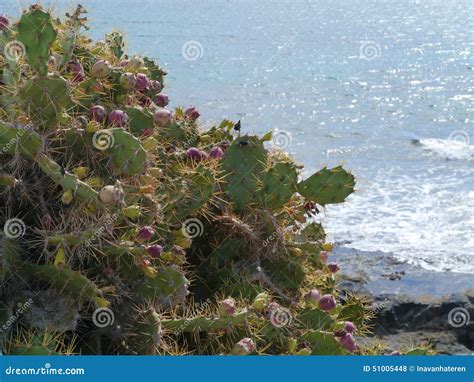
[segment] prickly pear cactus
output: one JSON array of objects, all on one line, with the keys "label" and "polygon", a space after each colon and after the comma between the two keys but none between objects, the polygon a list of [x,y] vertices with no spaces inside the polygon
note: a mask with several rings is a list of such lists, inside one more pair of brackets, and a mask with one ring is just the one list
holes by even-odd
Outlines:
[{"label": "prickly pear cactus", "polygon": [[[300,168],[286,154],[264,148],[265,138],[232,133],[233,122],[226,121],[205,131],[198,127],[199,111],[195,108],[167,110],[168,98],[163,91],[166,72],[150,59],[126,55],[123,35],[115,31],[107,35],[103,42],[92,42],[80,33],[87,28],[84,9],[80,6],[62,22],[52,18],[49,11],[36,4],[23,12],[18,22],[3,17],[0,32],[2,58],[0,66],[0,223],[2,230],[0,303],[1,350],[11,354],[332,354],[362,353],[353,336],[365,334],[369,315],[362,300],[354,296],[340,300],[336,280],[337,265],[325,262],[331,248],[319,223],[316,204],[342,203],[354,189],[354,177],[341,168],[325,169],[298,183]],[[56,300],[68,301],[68,311],[60,311],[55,300],[49,307],[47,298],[24,299],[30,296],[56,296]]]}]

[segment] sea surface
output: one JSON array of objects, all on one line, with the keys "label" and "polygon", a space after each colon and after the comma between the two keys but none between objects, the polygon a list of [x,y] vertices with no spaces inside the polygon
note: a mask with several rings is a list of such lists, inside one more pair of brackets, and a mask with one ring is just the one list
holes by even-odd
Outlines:
[{"label": "sea surface", "polygon": [[[126,32],[129,52],[155,57],[168,71],[166,91],[171,99],[171,106],[195,104],[201,110],[203,125],[210,126],[225,117],[242,122],[244,133],[277,131],[273,144],[287,150],[306,166],[306,174],[325,166],[343,164],[357,176],[357,191],[342,205],[328,206],[323,216],[330,238],[341,246],[368,253],[381,251],[428,270],[474,273],[474,0],[345,0],[333,1],[281,0],[171,0],[164,1],[80,0],[88,10],[92,38],[102,38],[106,32],[116,29]],[[18,15],[20,5],[27,6],[29,2],[14,0],[1,0],[0,13]],[[58,0],[52,3],[57,16],[73,8],[74,2]]]}]

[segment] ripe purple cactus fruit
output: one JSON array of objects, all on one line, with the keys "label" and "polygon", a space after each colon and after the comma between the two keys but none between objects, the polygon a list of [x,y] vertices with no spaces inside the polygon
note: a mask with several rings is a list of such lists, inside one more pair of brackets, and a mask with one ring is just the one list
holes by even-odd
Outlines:
[{"label": "ripe purple cactus fruit", "polygon": [[335,299],[332,295],[328,294],[326,294],[321,297],[319,301],[319,308],[325,311],[329,311],[335,308],[336,304],[336,300]]},{"label": "ripe purple cactus fruit", "polygon": [[210,150],[209,155],[210,157],[214,159],[219,159],[223,157],[224,155],[224,154],[223,150],[219,147],[214,147]]},{"label": "ripe purple cactus fruit", "polygon": [[108,122],[116,126],[121,127],[125,126],[128,121],[128,116],[124,111],[117,109],[108,114]]},{"label": "ripe purple cactus fruit", "polygon": [[119,66],[122,67],[124,67],[128,65],[129,64],[129,60],[127,59],[123,59],[119,62]]},{"label": "ripe purple cactus fruit", "polygon": [[172,113],[168,110],[163,108],[158,108],[154,113],[153,117],[156,124],[160,127],[164,127],[168,126],[171,122]]},{"label": "ripe purple cactus fruit", "polygon": [[345,348],[352,353],[353,352],[357,349],[354,338],[352,334],[348,333],[347,333],[339,339],[341,345]]},{"label": "ripe purple cactus fruit", "polygon": [[10,23],[8,17],[4,14],[0,14],[0,30],[4,31],[8,29]]},{"label": "ripe purple cactus fruit", "polygon": [[230,145],[230,142],[228,141],[221,141],[219,144],[220,148],[225,152]]},{"label": "ripe purple cactus fruit", "polygon": [[317,306],[318,302],[319,303],[321,296],[320,291],[316,289],[311,289],[305,296],[305,301],[310,305]]},{"label": "ripe purple cactus fruit", "polygon": [[119,82],[122,87],[127,90],[131,90],[135,88],[137,81],[137,80],[134,74],[129,72],[125,72],[127,73],[123,73],[120,77]]},{"label": "ripe purple cactus fruit", "polygon": [[160,245],[154,244],[156,245],[151,245],[146,248],[147,253],[153,258],[159,258],[163,252],[163,247]]},{"label": "ripe purple cactus fruit", "polygon": [[90,116],[93,121],[99,122],[99,123],[104,121],[105,120],[107,115],[106,111],[104,107],[100,105],[95,105],[90,108]]},{"label": "ripe purple cactus fruit", "polygon": [[95,62],[91,69],[91,76],[95,78],[104,78],[108,76],[111,72],[112,68],[109,62],[105,60],[97,60],[99,61]]},{"label": "ripe purple cactus fruit", "polygon": [[351,333],[351,334],[355,333],[356,329],[356,327],[354,323],[350,321],[346,321],[344,324],[344,329],[347,333]]},{"label": "ripe purple cactus fruit", "polygon": [[255,344],[252,339],[248,338],[243,338],[234,345],[232,349],[232,354],[235,355],[247,355],[251,353],[255,350]]},{"label": "ripe purple cactus fruit", "polygon": [[138,73],[136,76],[136,84],[135,86],[136,90],[141,91],[145,91],[149,88],[150,84],[150,81],[146,75],[142,73]]},{"label": "ripe purple cactus fruit", "polygon": [[155,95],[154,100],[155,104],[160,107],[164,107],[168,105],[169,103],[169,99],[167,95],[163,93],[161,93]]},{"label": "ripe purple cactus fruit", "polygon": [[231,298],[224,299],[226,300],[221,301],[219,305],[219,309],[220,315],[225,316],[231,316],[235,315],[236,311],[235,300]]},{"label": "ripe purple cactus fruit", "polygon": [[329,269],[331,273],[335,273],[339,271],[340,269],[337,263],[333,262],[331,262],[327,264],[328,268]]},{"label": "ripe purple cactus fruit", "polygon": [[142,226],[144,227],[140,228],[138,235],[138,239],[141,241],[148,241],[153,237],[154,233],[154,231],[152,227],[148,226]]},{"label": "ripe purple cactus fruit", "polygon": [[190,107],[185,110],[185,116],[190,119],[194,121],[196,121],[200,116],[200,114],[197,108],[195,107]]},{"label": "ripe purple cactus fruit", "polygon": [[85,77],[84,70],[84,69],[81,63],[76,61],[70,61],[67,65],[67,71],[73,74],[73,79],[71,80],[75,83],[83,81]]},{"label": "ripe purple cactus fruit", "polygon": [[188,158],[192,160],[199,161],[197,162],[204,160],[207,156],[207,154],[197,148],[193,147],[190,147],[186,152],[187,159]]},{"label": "ripe purple cactus fruit", "polygon": [[156,80],[151,80],[150,83],[150,90],[152,90],[156,92],[160,92],[162,90],[162,86],[160,82]]}]

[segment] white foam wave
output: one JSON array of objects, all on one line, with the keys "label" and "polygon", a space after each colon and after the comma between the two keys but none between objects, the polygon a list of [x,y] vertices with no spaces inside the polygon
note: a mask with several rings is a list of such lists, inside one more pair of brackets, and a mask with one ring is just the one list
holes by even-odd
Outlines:
[{"label": "white foam wave", "polygon": [[433,153],[443,158],[451,160],[474,160],[474,145],[465,142],[454,140],[448,139],[446,140],[442,139],[438,139],[430,138],[428,139],[421,139],[416,141],[416,143],[421,145],[423,149],[431,153]]}]

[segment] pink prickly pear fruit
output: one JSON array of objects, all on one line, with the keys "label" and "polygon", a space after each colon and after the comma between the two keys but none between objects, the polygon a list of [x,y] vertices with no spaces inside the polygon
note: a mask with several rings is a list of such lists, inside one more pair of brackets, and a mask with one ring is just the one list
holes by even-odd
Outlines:
[{"label": "pink prickly pear fruit", "polygon": [[154,233],[154,231],[152,227],[148,226],[144,226],[139,230],[138,235],[139,242],[140,241],[148,241],[153,237]]},{"label": "pink prickly pear fruit", "polygon": [[219,147],[225,152],[230,145],[230,142],[228,141],[222,141],[219,143]]},{"label": "pink prickly pear fruit", "polygon": [[322,263],[326,263],[328,259],[328,253],[324,251],[320,252],[320,260]]},{"label": "pink prickly pear fruit", "polygon": [[151,245],[146,248],[147,253],[153,258],[159,258],[163,252],[163,247],[160,245],[154,244],[156,245]]},{"label": "pink prickly pear fruit", "polygon": [[186,151],[186,155],[189,159],[197,161],[201,161],[206,158],[207,155],[202,151],[197,148],[193,147],[191,147]]},{"label": "pink prickly pear fruit", "polygon": [[355,333],[356,329],[356,327],[354,323],[350,321],[346,321],[344,324],[344,329],[347,333],[351,333],[351,334]]},{"label": "pink prickly pear fruit", "polygon": [[196,121],[200,116],[200,114],[197,108],[195,107],[190,107],[185,110],[185,116],[190,119],[194,121]]},{"label": "pink prickly pear fruit", "polygon": [[162,90],[162,86],[160,82],[156,80],[151,80],[150,83],[150,90],[154,91],[155,92],[160,92]]},{"label": "pink prickly pear fruit", "polygon": [[335,273],[339,271],[340,269],[337,263],[333,262],[331,262],[327,264],[328,268],[329,269],[331,273]]},{"label": "pink prickly pear fruit", "polygon": [[136,77],[133,73],[128,72],[124,73],[120,76],[119,82],[122,87],[127,90],[131,90],[135,88],[137,81]]},{"label": "pink prickly pear fruit", "polygon": [[99,61],[95,62],[91,69],[91,76],[95,78],[104,78],[108,76],[111,72],[112,68],[109,62],[105,60],[97,60]]},{"label": "pink prickly pear fruit", "polygon": [[108,122],[116,126],[121,127],[125,126],[128,121],[128,116],[124,111],[117,109],[108,114]]},{"label": "pink prickly pear fruit", "polygon": [[91,119],[97,122],[102,122],[106,119],[107,115],[107,113],[104,107],[100,105],[95,105],[90,108],[90,115]]},{"label": "pink prickly pear fruit", "polygon": [[84,70],[84,69],[81,63],[77,61],[70,61],[67,66],[67,71],[73,74],[73,79],[71,80],[75,83],[83,81],[85,77]]},{"label": "pink prickly pear fruit", "polygon": [[145,91],[149,88],[150,84],[150,81],[146,75],[142,73],[138,73],[136,76],[136,84],[135,86],[136,90],[141,91]]},{"label": "pink prickly pear fruit", "polygon": [[319,290],[315,289],[311,289],[305,296],[305,300],[308,304],[313,306],[317,306],[321,298],[321,294],[320,294]]},{"label": "pink prickly pear fruit", "polygon": [[235,301],[231,298],[228,298],[220,302],[219,307],[219,311],[221,316],[231,316],[235,315],[236,311]]},{"label": "pink prickly pear fruit", "polygon": [[243,338],[234,345],[232,349],[232,354],[235,355],[247,355],[251,353],[255,350],[255,344],[252,339],[248,338]]},{"label": "pink prickly pear fruit", "polygon": [[336,302],[335,298],[331,295],[330,294],[326,294],[321,297],[319,301],[319,308],[325,311],[329,311],[335,308],[336,306]]},{"label": "pink prickly pear fruit", "polygon": [[214,147],[210,150],[209,155],[210,157],[214,159],[219,159],[223,157],[224,155],[224,154],[223,150],[219,147]]},{"label": "pink prickly pear fruit", "polygon": [[154,113],[153,117],[156,124],[160,127],[164,127],[168,126],[171,122],[172,113],[168,110],[163,108],[158,108]]},{"label": "pink prickly pear fruit", "polygon": [[127,67],[125,66],[129,65],[129,60],[127,59],[122,59],[119,64],[120,67]]},{"label": "pink prickly pear fruit", "polygon": [[4,31],[8,29],[10,22],[8,17],[4,14],[0,14],[0,30]]},{"label": "pink prickly pear fruit", "polygon": [[400,356],[401,354],[401,352],[399,351],[393,351],[389,354],[392,356]]},{"label": "pink prickly pear fruit", "polygon": [[154,100],[155,104],[160,107],[164,107],[168,105],[169,103],[169,98],[166,94],[162,93],[160,93],[155,95]]},{"label": "pink prickly pear fruit", "polygon": [[344,336],[340,337],[339,341],[342,346],[346,349],[351,352],[351,353],[355,351],[357,347],[354,339],[353,335],[349,333],[346,333]]}]

